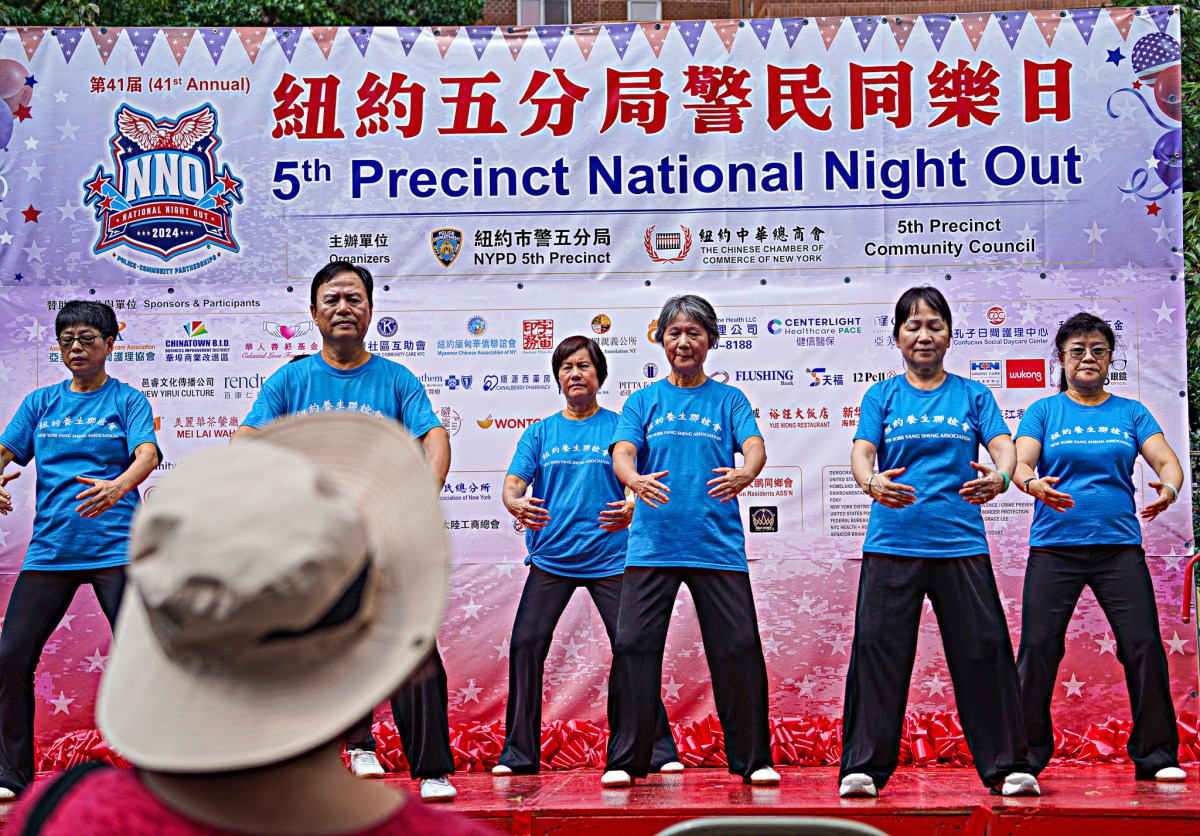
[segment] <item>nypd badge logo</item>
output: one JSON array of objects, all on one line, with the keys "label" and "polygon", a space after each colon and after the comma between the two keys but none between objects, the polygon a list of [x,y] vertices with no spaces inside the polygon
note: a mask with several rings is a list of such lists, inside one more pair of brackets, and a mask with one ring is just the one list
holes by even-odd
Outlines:
[{"label": "nypd badge logo", "polygon": [[462,246],[463,234],[461,230],[449,228],[442,228],[433,231],[430,235],[432,249],[440,264],[448,269],[458,256]]},{"label": "nypd badge logo", "polygon": [[98,165],[93,177],[83,183],[85,205],[93,205],[101,230],[93,249],[97,255],[123,246],[168,261],[178,255],[212,245],[235,253],[240,249],[231,229],[233,203],[242,203],[242,181],[232,174],[227,164],[218,171],[216,152],[221,143],[215,109],[208,103],[173,119],[156,117],[123,104],[115,111],[115,132],[109,141],[113,164],[111,172]]}]

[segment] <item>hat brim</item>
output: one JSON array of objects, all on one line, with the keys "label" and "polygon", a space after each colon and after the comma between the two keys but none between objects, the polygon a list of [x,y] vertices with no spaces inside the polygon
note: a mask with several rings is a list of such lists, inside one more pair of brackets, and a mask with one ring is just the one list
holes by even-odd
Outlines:
[{"label": "hat brim", "polygon": [[376,612],[365,633],[353,646],[320,664],[261,676],[238,676],[185,669],[167,657],[154,634],[136,584],[128,586],[114,633],[114,643],[97,699],[97,723],[109,742],[130,762],[142,768],[174,772],[230,771],[270,764],[309,751],[335,738],[385,700],[433,651],[446,604],[449,582],[449,553],[436,489],[417,443],[396,425],[376,418],[346,413],[330,413],[280,420],[240,443],[270,443],[303,455],[337,485],[361,512],[373,556]]}]

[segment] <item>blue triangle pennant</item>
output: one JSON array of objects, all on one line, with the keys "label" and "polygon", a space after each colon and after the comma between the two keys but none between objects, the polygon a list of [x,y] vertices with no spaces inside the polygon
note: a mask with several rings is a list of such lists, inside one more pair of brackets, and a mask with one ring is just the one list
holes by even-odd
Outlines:
[{"label": "blue triangle pennant", "polygon": [[[1028,13],[1024,11],[1018,12],[998,12],[993,15],[1011,49],[1015,46]],[[1095,10],[1099,14],[1099,9]]]},{"label": "blue triangle pennant", "polygon": [[611,41],[619,56],[623,60],[630,43],[633,34],[637,28],[637,23],[609,23],[605,25],[605,29],[609,36]]}]

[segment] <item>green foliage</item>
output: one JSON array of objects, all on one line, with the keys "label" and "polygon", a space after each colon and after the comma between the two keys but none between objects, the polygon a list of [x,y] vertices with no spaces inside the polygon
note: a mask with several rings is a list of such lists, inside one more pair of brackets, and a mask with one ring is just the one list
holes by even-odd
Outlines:
[{"label": "green foliage", "polygon": [[106,0],[101,5],[77,0],[33,0],[11,4],[0,1],[0,24],[7,26],[26,25],[32,26],[79,25],[196,27],[216,25],[226,26],[439,25],[464,25],[476,23],[482,16],[484,0],[245,0],[235,3],[224,0]]}]

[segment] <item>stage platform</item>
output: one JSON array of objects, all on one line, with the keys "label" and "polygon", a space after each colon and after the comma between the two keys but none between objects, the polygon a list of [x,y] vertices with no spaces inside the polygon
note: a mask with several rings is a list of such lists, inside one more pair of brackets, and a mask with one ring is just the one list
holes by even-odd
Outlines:
[{"label": "stage platform", "polygon": [[878,799],[841,800],[837,797],[835,768],[782,768],[783,784],[773,788],[752,788],[718,769],[689,769],[681,776],[652,776],[627,790],[601,790],[599,770],[553,772],[531,777],[492,778],[489,774],[460,774],[453,779],[460,792],[454,809],[485,821],[504,833],[537,836],[649,836],[672,824],[693,818],[719,816],[830,816],[851,818],[872,825],[893,836],[1001,836],[1106,836],[1200,836],[1200,786],[1193,767],[1188,784],[1166,785],[1133,781],[1132,766],[1051,767],[1042,777],[1042,798],[1007,799],[987,794],[973,770],[960,768],[900,769]]}]

